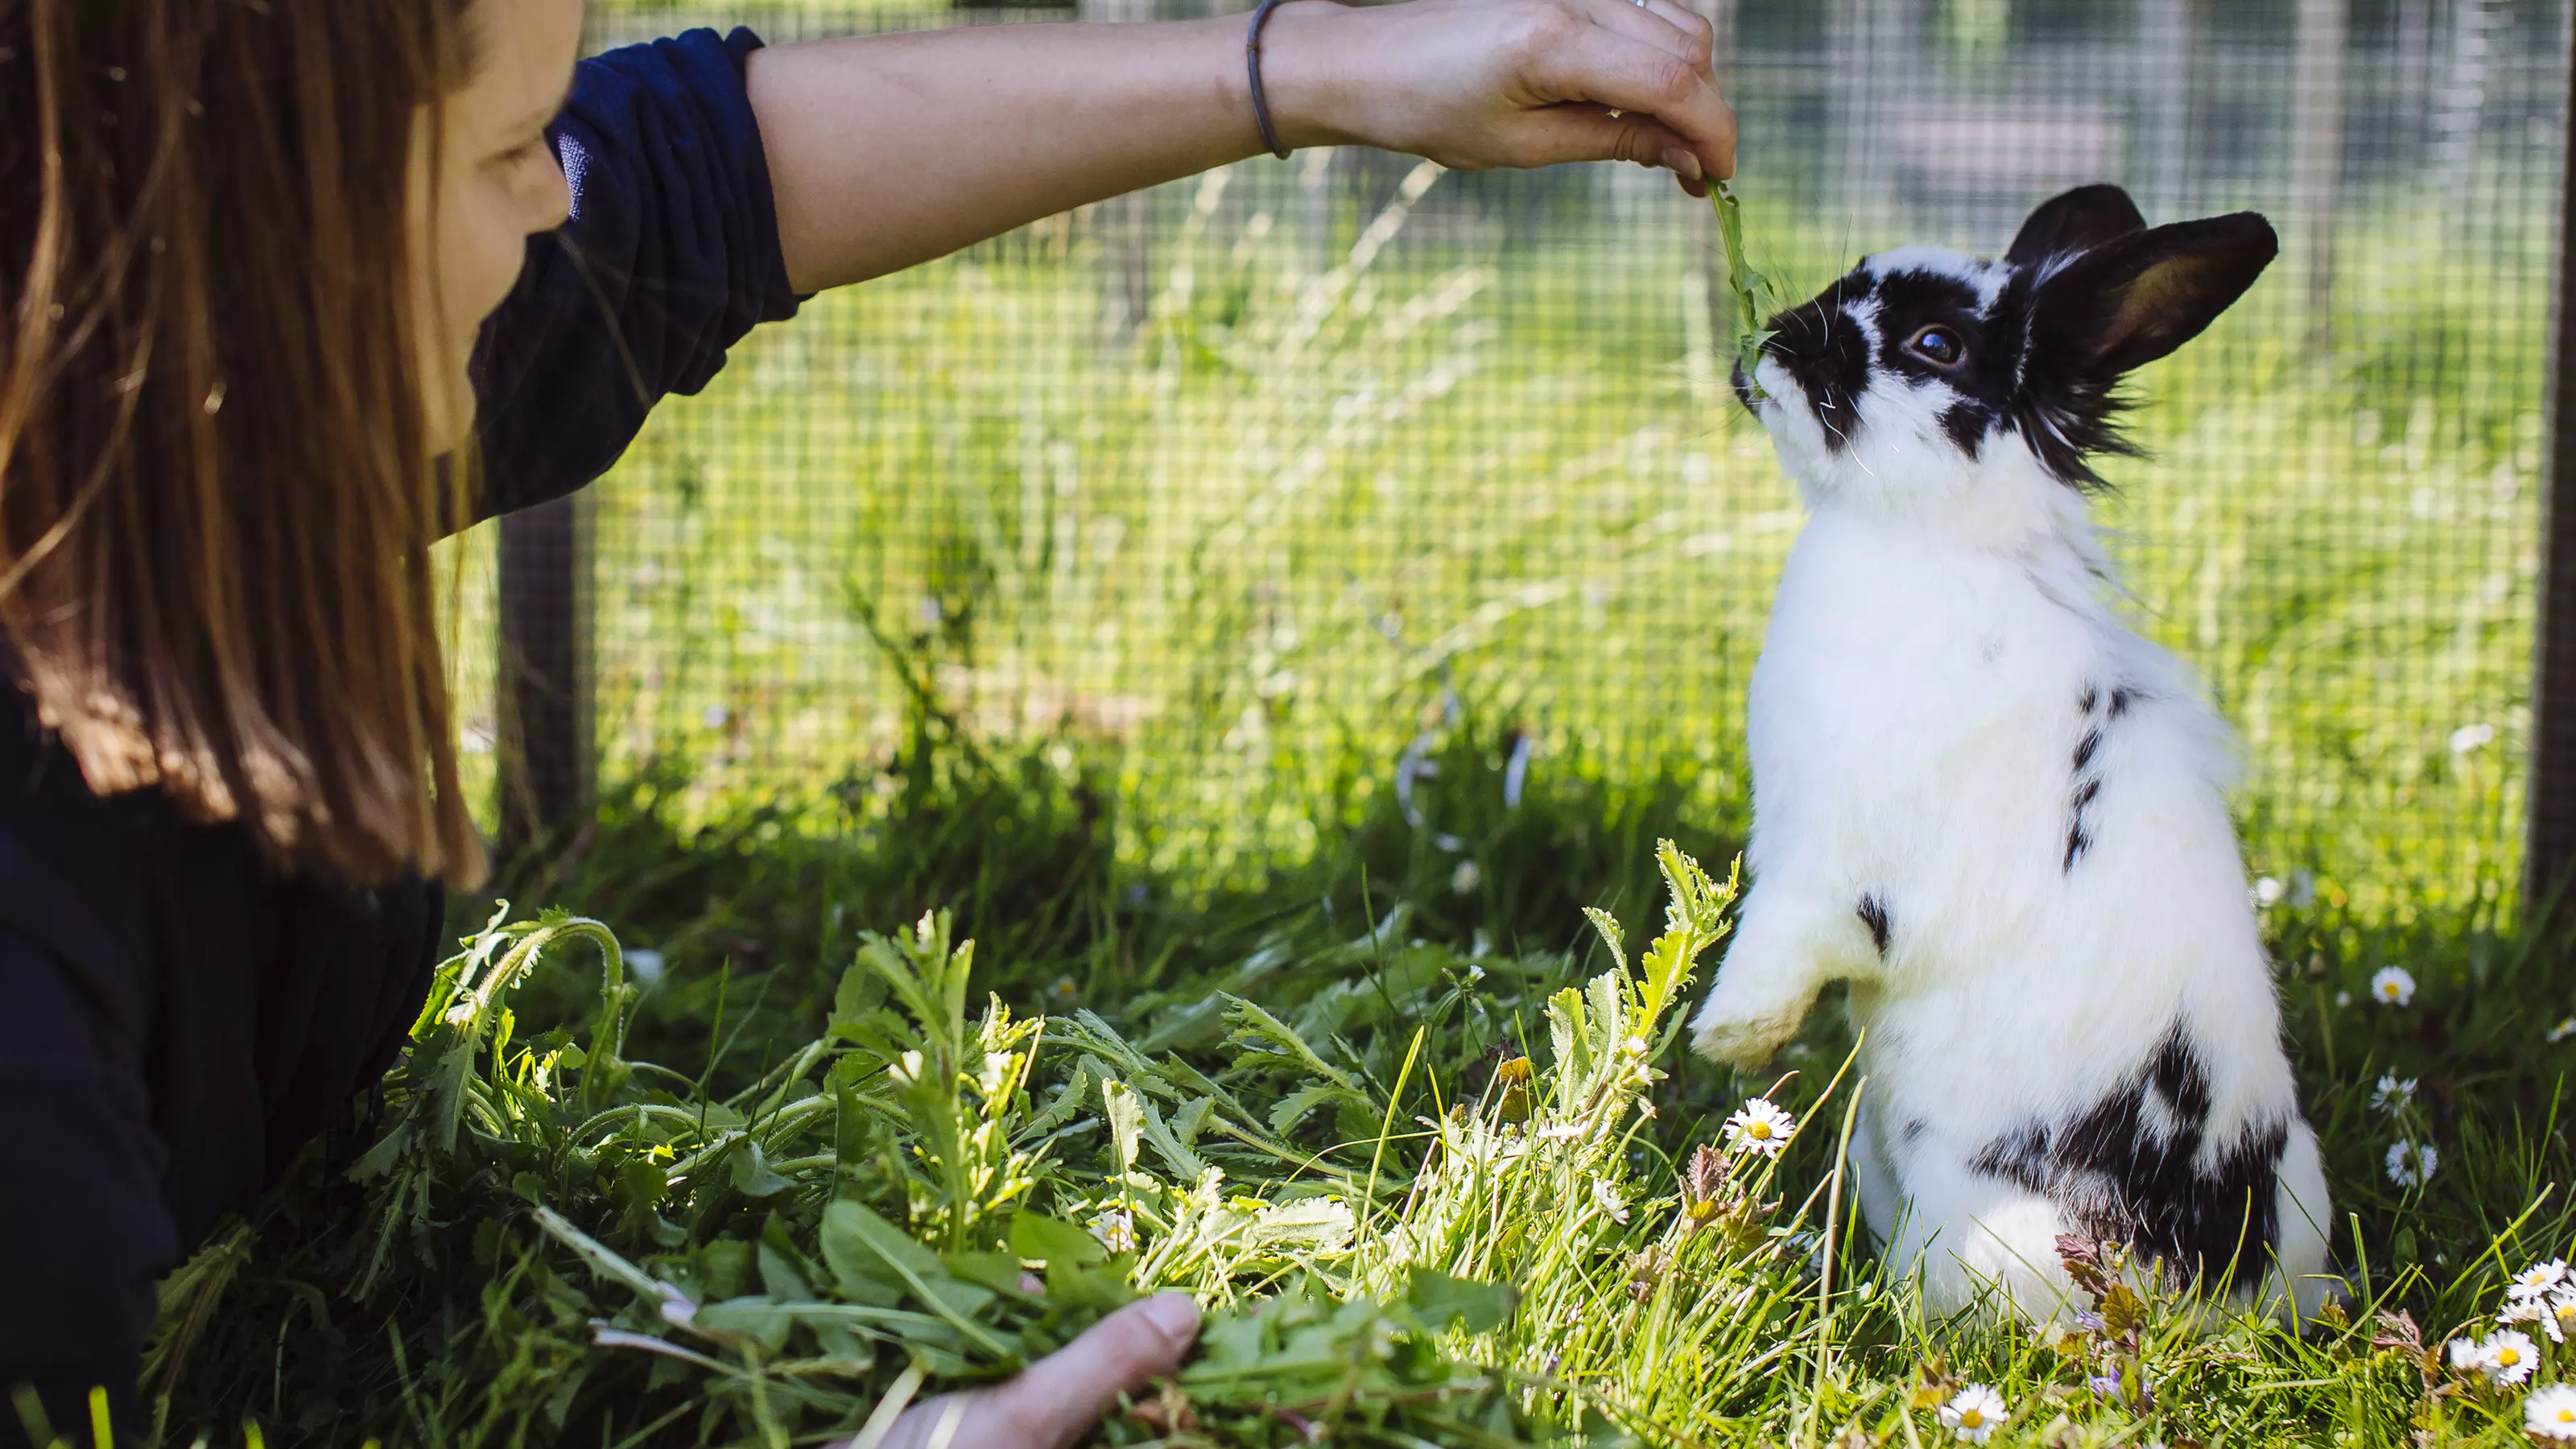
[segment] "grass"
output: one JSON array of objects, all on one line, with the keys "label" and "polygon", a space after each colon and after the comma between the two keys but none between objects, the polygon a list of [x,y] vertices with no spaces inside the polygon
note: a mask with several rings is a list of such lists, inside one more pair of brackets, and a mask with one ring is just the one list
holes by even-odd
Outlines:
[{"label": "grass", "polygon": [[[1136,1290],[1180,1285],[1212,1304],[1210,1346],[1177,1383],[1111,1424],[1109,1442],[1230,1445],[1581,1443],[1914,1445],[1948,1441],[1936,1409],[1972,1383],[1993,1386],[2011,1416],[1995,1443],[2503,1444],[2519,1438],[2519,1394],[2470,1385],[2396,1340],[2491,1327],[2507,1273],[2572,1246],[2557,1020],[2572,1010],[2557,947],[2506,930],[2486,905],[2394,926],[2321,898],[2268,910],[2291,1040],[2337,1198],[2336,1266],[2354,1282],[2352,1312],[2297,1333],[2249,1321],[2197,1339],[2164,1299],[2106,1311],[2102,1329],[2049,1344],[2001,1327],[1926,1322],[1872,1249],[1830,1167],[1851,1092],[1839,1013],[1823,1010],[1773,1079],[1745,1079],[1688,1059],[1674,1030],[1724,931],[1732,892],[1653,840],[1687,828],[1688,788],[1673,780],[1612,792],[1587,770],[1532,769],[1508,807],[1509,739],[1465,715],[1428,754],[1408,807],[1463,833],[1447,851],[1380,791],[1317,857],[1234,892],[1190,893],[1111,851],[1117,804],[1043,759],[966,751],[927,716],[894,775],[808,804],[703,814],[677,779],[639,781],[571,848],[519,866],[505,889],[585,911],[481,928],[482,903],[458,903],[468,951],[449,967],[352,1172],[308,1159],[296,1185],[172,1282],[152,1384],[169,1387],[163,1443],[231,1443],[254,1420],[265,1444],[798,1443],[857,1430],[881,1401],[1000,1373]],[[1724,1149],[1722,1120],[1763,1093],[1804,1124],[1777,1160]],[[2384,1159],[2396,1141],[2433,1143],[2440,1164],[2419,1186],[2392,1183]],[[2418,982],[2409,1006],[2375,1003],[2369,982],[2394,963]],[[2383,1074],[2418,1084],[2393,1111],[2371,1101]],[[1724,839],[1691,835],[1693,853],[1724,861]]]}]

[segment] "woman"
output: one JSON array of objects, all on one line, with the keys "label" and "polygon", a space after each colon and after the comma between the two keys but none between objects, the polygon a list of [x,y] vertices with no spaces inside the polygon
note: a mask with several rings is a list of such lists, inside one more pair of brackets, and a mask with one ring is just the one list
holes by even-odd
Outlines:
[{"label": "woman", "polygon": [[[1672,168],[1694,194],[1733,166],[1733,120],[1711,82],[1708,27],[1669,0],[1429,0],[1358,10],[1314,0],[1278,9],[1260,38],[1257,112],[1241,18],[1130,26],[1012,26],[780,47],[706,31],[578,64],[580,0],[0,0],[0,621],[16,693],[0,697],[0,1097],[13,1133],[0,1204],[0,1386],[33,1385],[55,1425],[87,1425],[89,1390],[103,1385],[120,1426],[140,1425],[135,1355],[154,1314],[154,1286],[223,1212],[247,1209],[304,1142],[352,1122],[351,1099],[387,1066],[427,987],[445,882],[473,883],[484,864],[460,787],[428,545],[455,524],[568,493],[608,467],[660,395],[699,389],[750,326],[791,315],[804,295],[903,268],[1062,209],[1255,154],[1263,145],[1374,144],[1472,168],[1614,157]],[[895,1442],[1062,1445],[1186,1350],[1197,1316],[1185,1298],[1140,1303],[1006,1387],[914,1410]]]}]

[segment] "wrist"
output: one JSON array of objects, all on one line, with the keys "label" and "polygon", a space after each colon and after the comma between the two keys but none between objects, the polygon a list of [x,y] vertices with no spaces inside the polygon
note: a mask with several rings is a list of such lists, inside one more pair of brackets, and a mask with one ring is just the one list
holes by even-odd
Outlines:
[{"label": "wrist", "polygon": [[1344,45],[1343,28],[1355,12],[1333,0],[1284,0],[1273,11],[1262,31],[1259,60],[1265,100],[1280,142],[1292,150],[1309,147],[1366,143],[1345,66],[1335,60]]}]

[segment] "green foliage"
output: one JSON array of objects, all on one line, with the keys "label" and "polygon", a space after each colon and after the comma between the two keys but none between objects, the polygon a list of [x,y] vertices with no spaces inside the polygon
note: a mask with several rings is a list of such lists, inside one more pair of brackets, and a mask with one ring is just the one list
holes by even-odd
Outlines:
[{"label": "green foliage", "polygon": [[[1975,1322],[1927,1323],[1873,1251],[1832,1163],[1852,1091],[1839,1013],[1821,1009],[1772,1084],[1709,1069],[1672,1038],[1725,927],[1732,885],[1631,837],[1653,806],[1535,776],[1517,808],[1500,803],[1498,741],[1460,720],[1413,798],[1422,828],[1385,802],[1326,858],[1259,893],[1196,899],[1108,867],[1067,876],[1053,897],[956,874],[1016,864],[902,856],[909,823],[889,812],[861,838],[720,826],[693,856],[643,815],[611,816],[557,883],[569,898],[624,901],[665,959],[648,980],[594,918],[495,916],[447,966],[351,1174],[320,1162],[170,1282],[149,1385],[168,1394],[166,1443],[256,1419],[268,1444],[767,1443],[855,1431],[878,1405],[1004,1374],[1141,1290],[1186,1288],[1211,1311],[1202,1354],[1107,1426],[1113,1443],[1199,1444],[1584,1442],[1886,1444],[1947,1440],[1934,1412],[1972,1382],[1994,1387],[2010,1414],[1996,1444],[2179,1442],[2503,1444],[2518,1437],[2518,1393],[2470,1382],[2404,1343],[2491,1332],[2507,1273],[2576,1246],[2557,1081],[2575,1042],[2545,1039],[2575,1009],[2562,942],[2515,933],[2487,906],[2392,926],[2292,884],[2264,916],[2282,971],[2289,1038],[2326,1151],[2350,1307],[2302,1333],[2236,1322],[2157,1294],[2100,1306],[2103,1327],[2047,1341]],[[1094,827],[1039,800],[1011,802],[1012,763],[951,771],[918,807],[962,840],[981,809],[1071,835]],[[1805,1122],[1778,1157],[1714,1150],[1721,1118],[1760,1091]],[[1589,921],[1560,893],[1461,896],[1450,879],[1463,852],[1493,880],[1592,882]],[[2399,1141],[2436,1145],[2439,1168],[2412,1187],[2389,1180],[2384,1156]],[[2410,1006],[2374,1001],[2371,974],[2397,964],[2418,982]],[[896,891],[904,880],[964,902],[955,921]],[[767,923],[759,953],[714,938]],[[1019,955],[962,945],[967,925]],[[2418,1085],[2377,1103],[2380,1076]]]}]

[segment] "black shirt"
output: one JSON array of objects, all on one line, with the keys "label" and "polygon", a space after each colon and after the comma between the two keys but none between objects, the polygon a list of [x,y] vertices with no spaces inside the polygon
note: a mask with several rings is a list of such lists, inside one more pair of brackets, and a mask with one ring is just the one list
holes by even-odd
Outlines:
[{"label": "black shirt", "polygon": [[[241,826],[189,824],[158,791],[96,797],[20,696],[0,691],[0,1116],[12,1129],[0,1175],[0,1447],[22,1442],[7,1387],[35,1383],[59,1432],[86,1423],[86,1390],[105,1384],[123,1433],[148,1424],[134,1395],[138,1351],[156,1313],[155,1285],[226,1211],[247,1211],[305,1142],[352,1117],[352,1097],[388,1068],[422,1002],[438,952],[443,904],[436,886],[412,879],[370,889],[270,870]],[[573,216],[561,233],[533,239],[520,283],[486,329],[476,362],[489,515],[564,495],[607,469],[663,394],[699,390],[752,325],[793,314],[764,159],[742,81],[743,58],[760,42],[739,29],[727,38],[706,30],[585,60],[553,138],[574,190]]]}]

